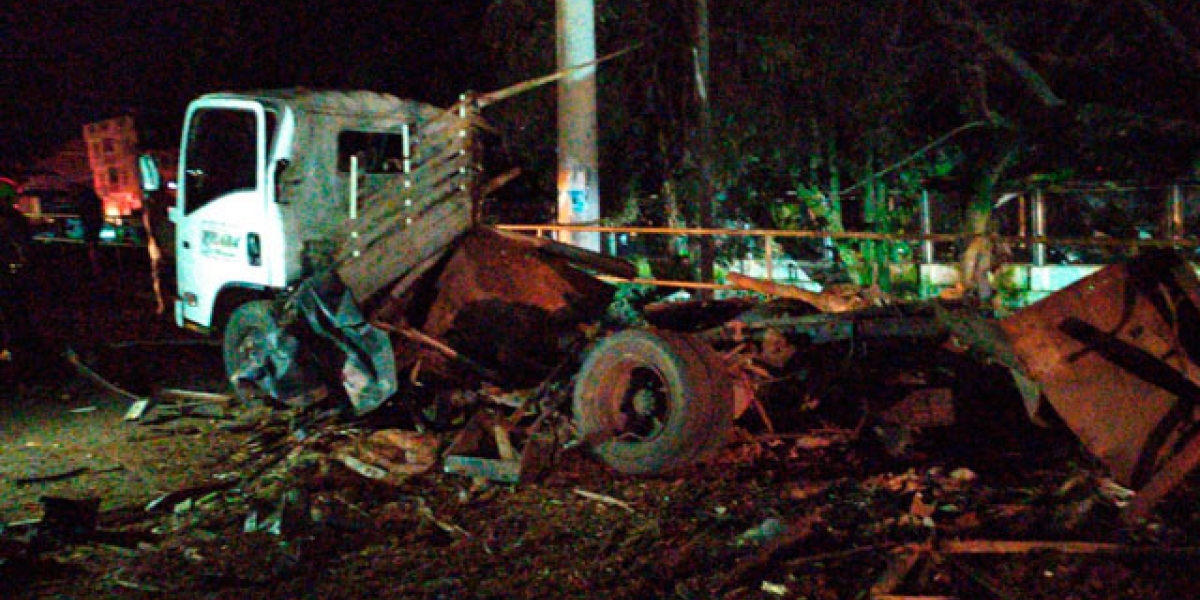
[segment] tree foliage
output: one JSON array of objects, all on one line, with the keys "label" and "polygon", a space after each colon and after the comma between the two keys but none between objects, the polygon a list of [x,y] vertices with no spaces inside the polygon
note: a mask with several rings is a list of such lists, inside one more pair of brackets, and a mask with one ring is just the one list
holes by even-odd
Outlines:
[{"label": "tree foliage", "polygon": [[[1111,3],[1100,0],[1001,1],[997,0],[763,0],[753,3],[710,1],[712,53],[710,82],[715,160],[713,168],[721,219],[763,227],[842,226],[889,230],[913,226],[907,219],[922,189],[932,189],[944,203],[985,216],[996,193],[1044,173],[1072,172],[1083,178],[1172,180],[1194,176],[1200,140],[1200,21],[1187,3],[1157,0]],[[601,54],[635,43],[643,44],[635,53],[600,68],[601,177],[608,215],[621,213],[631,197],[678,205],[683,218],[695,223],[687,208],[696,202],[696,76],[691,54],[693,1],[597,0],[598,47]],[[553,71],[554,3],[527,0],[505,0],[491,4],[486,32],[502,81],[517,81]],[[553,190],[553,89],[545,88],[498,110],[500,123],[538,177],[536,188]],[[672,212],[647,202],[640,206],[643,223],[665,218]]]}]

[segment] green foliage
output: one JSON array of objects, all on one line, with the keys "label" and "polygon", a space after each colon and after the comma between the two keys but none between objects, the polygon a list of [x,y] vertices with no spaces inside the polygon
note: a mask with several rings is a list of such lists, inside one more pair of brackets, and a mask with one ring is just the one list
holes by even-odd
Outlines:
[{"label": "green foliage", "polygon": [[1026,177],[1025,180],[1030,187],[1053,188],[1076,179],[1076,173],[1074,168],[1062,168],[1055,171],[1034,173]]},{"label": "green foliage", "polygon": [[641,309],[655,297],[655,290],[654,286],[639,284],[618,284],[612,301],[609,305],[603,318],[605,325],[622,328],[635,327],[646,325]]},{"label": "green foliage", "polygon": [[[994,4],[984,0],[961,3],[928,3],[893,0],[847,5],[843,0],[762,0],[752,3],[711,1],[711,80],[706,82],[712,107],[713,179],[717,192],[718,222],[733,226],[914,232],[919,199],[931,180],[954,183],[938,198],[951,205],[955,226],[986,227],[994,195],[1015,185],[1051,186],[1080,174],[1111,173],[1111,169],[1158,169],[1161,161],[1141,159],[1148,140],[1165,141],[1183,160],[1167,164],[1200,170],[1200,129],[1191,120],[1197,80],[1170,76],[1180,64],[1176,50],[1150,43],[1154,25],[1120,10],[1094,10],[1098,5],[1061,0],[984,10]],[[695,224],[700,191],[695,146],[697,100],[690,31],[694,3],[641,0],[600,0],[597,5],[599,55],[639,42],[639,51],[599,68],[602,196],[613,219],[663,225]],[[500,81],[516,82],[554,71],[554,3],[527,0],[503,0],[490,4],[487,31]],[[536,188],[553,198],[554,128],[552,85],[498,107],[491,113],[529,173],[539,173]],[[902,244],[842,242],[836,252],[857,281],[909,285],[909,278],[892,267],[911,259],[912,247]],[[994,43],[1005,45],[1069,104],[1048,110]],[[738,240],[721,249],[731,257],[747,251],[750,245]],[[812,252],[803,242],[782,242],[785,253]],[[1130,60],[1144,52],[1155,53],[1159,61]],[[1070,37],[1061,29],[1064,16],[1073,24]]]},{"label": "green foliage", "polygon": [[1023,282],[1021,273],[1017,268],[1010,266],[998,270],[992,283],[996,289],[996,293],[1002,305],[1008,307],[1014,307],[1022,305],[1027,287]]},{"label": "green foliage", "polygon": [[806,221],[806,211],[804,206],[800,203],[784,201],[780,200],[772,203],[768,205],[771,217],[771,221],[770,226],[775,229],[788,230],[795,230],[800,229],[801,225]]},{"label": "green foliage", "polygon": [[920,274],[917,264],[909,261],[892,261],[891,266],[890,278],[891,286],[891,293],[896,296],[902,298],[914,299],[920,297]]}]

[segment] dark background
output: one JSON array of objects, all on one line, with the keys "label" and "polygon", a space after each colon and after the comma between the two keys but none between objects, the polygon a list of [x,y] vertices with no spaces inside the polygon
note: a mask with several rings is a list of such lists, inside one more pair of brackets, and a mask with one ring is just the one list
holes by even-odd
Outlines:
[{"label": "dark background", "polygon": [[31,1],[0,14],[0,167],[10,168],[45,155],[69,139],[79,138],[82,124],[125,114],[134,115],[147,147],[173,147],[187,100],[209,91],[302,86],[321,88],[364,88],[442,104],[468,89],[483,89],[490,83],[478,40],[487,0],[456,0],[259,2],[228,0],[127,0],[112,4],[78,0]]},{"label": "dark background", "polygon": [[[886,170],[887,188],[911,201],[918,187],[935,192],[956,208],[968,199],[1062,180],[1137,181],[1159,186],[1197,179],[1200,166],[1200,21],[1193,0],[805,0],[709,1],[711,59],[708,114],[699,105],[695,84],[696,0],[596,0],[597,53],[638,47],[597,70],[601,184],[606,214],[666,215],[669,208],[644,199],[671,198],[686,213],[706,193],[700,185],[698,115],[711,114],[712,170],[721,204],[718,216],[768,227],[798,227],[776,216],[780,195],[801,188],[863,192],[869,179]],[[79,137],[82,124],[123,115],[134,115],[143,149],[175,148],[186,101],[206,92],[299,86],[375,90],[446,106],[464,91],[489,91],[555,71],[554,1],[546,0],[442,0],[263,2],[224,0],[126,0],[113,6],[79,0],[28,1],[0,14],[0,175],[14,176]],[[537,209],[513,220],[532,223],[548,218],[556,188],[555,86],[547,85],[488,108],[487,118],[499,133],[488,165],[519,165],[523,175],[500,191],[515,205]]]}]

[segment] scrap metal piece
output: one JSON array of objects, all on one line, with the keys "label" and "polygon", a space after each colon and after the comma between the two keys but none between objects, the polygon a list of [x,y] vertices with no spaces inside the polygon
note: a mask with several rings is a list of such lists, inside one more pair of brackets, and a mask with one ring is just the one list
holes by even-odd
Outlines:
[{"label": "scrap metal piece", "polygon": [[150,407],[151,403],[151,399],[139,399],[141,400],[134,401],[128,408],[123,418],[126,421],[136,421],[142,418],[142,417]]},{"label": "scrap metal piece", "polygon": [[492,459],[470,456],[453,455],[444,458],[444,471],[449,474],[454,474],[477,478],[482,478],[501,483],[510,484],[520,483],[521,462],[517,460]]},{"label": "scrap metal piece", "polygon": [[443,458],[443,469],[446,473],[486,479],[512,485],[521,481],[522,459],[512,446],[512,441],[502,423],[482,411],[474,414],[463,429],[456,437]]},{"label": "scrap metal piece", "polygon": [[344,356],[342,383],[350,403],[359,415],[372,411],[393,395],[399,387],[393,355],[393,348],[387,333],[375,327],[364,318],[346,286],[333,271],[322,276],[309,278],[298,287],[292,299],[293,304],[307,321],[312,330],[332,343]]},{"label": "scrap metal piece", "polygon": [[1154,251],[1108,267],[999,322],[1026,374],[1040,385],[1048,402],[1089,451],[1103,461],[1118,482],[1139,490],[1138,501],[1131,506],[1132,517],[1141,515],[1200,463],[1196,407],[1200,394],[1200,367],[1193,358],[1200,355],[1200,283],[1191,265],[1171,251]]},{"label": "scrap metal piece", "polygon": [[577,249],[570,254],[535,238],[504,233],[489,227],[477,227],[460,238],[427,280],[397,296],[395,288],[377,309],[365,308],[375,326],[402,334],[394,338],[397,370],[403,372],[421,360],[422,384],[432,387],[444,382],[459,388],[479,375],[505,386],[523,387],[539,384],[560,363],[565,349],[584,336],[580,328],[602,316],[612,300],[616,289],[575,265],[615,267],[610,259],[602,260]]}]

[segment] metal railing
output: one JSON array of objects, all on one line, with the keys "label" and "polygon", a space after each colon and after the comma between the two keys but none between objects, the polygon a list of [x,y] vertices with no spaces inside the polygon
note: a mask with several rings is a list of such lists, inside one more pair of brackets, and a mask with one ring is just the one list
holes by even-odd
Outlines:
[{"label": "metal railing", "polygon": [[[976,237],[986,237],[995,243],[1029,249],[1036,266],[1045,266],[1047,248],[1061,246],[1089,247],[1135,253],[1145,248],[1164,248],[1193,249],[1200,248],[1200,239],[1181,237],[1170,239],[1146,239],[1095,237],[1051,237],[1044,235],[1009,236],[993,234],[970,235],[966,234],[916,233],[838,232],[805,230],[639,227],[550,224],[502,224],[496,226],[504,230],[527,233],[540,237],[555,237],[558,232],[594,232],[602,234],[604,240],[603,247],[609,251],[617,245],[612,241],[616,235],[641,236],[663,236],[673,238],[708,236],[720,238],[750,238],[758,240],[767,279],[775,279],[777,268],[776,241],[781,239],[873,241],[895,243],[909,243],[920,245],[922,251],[915,253],[907,263],[913,265],[938,264],[934,259],[933,244],[954,244],[960,252]],[[636,279],[631,282],[674,287],[699,289],[732,290],[733,286],[712,282],[648,279]]]}]

